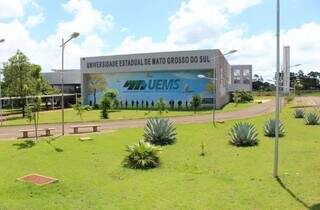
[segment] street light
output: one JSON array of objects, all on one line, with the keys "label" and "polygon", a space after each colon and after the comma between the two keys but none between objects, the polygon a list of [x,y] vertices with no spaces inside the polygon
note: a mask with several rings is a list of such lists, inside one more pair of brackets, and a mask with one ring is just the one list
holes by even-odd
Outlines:
[{"label": "street light", "polygon": [[280,109],[279,102],[280,104],[279,91],[279,83],[280,63],[280,0],[277,0],[277,17],[276,36],[276,85],[276,104],[275,123],[275,133],[274,152],[274,163],[273,176],[278,179],[278,172],[279,154],[279,131],[280,115],[279,113]]},{"label": "street light", "polygon": [[64,79],[63,75],[64,69],[64,52],[66,44],[71,40],[78,37],[80,34],[77,32],[73,32],[68,40],[66,42],[62,37],[62,43],[60,47],[61,47],[62,51],[62,58],[61,79],[61,106],[62,124],[62,135],[64,135]]},{"label": "street light", "polygon": [[[2,106],[2,88],[1,90],[2,86],[1,88],[2,84],[1,86],[2,82],[1,76],[2,72],[2,69],[0,69],[0,126],[2,126],[3,122],[3,117],[2,119],[3,115],[2,111],[3,113]],[[0,43],[3,43],[5,40],[6,39],[0,39]]]},{"label": "street light", "polygon": [[213,123],[214,127],[216,127],[215,120],[215,116],[216,102],[215,104],[216,95],[215,97],[216,91],[216,80],[217,82],[216,75],[215,66],[216,62],[216,58],[223,56],[226,56],[237,52],[239,50],[232,50],[228,52],[220,55],[215,56],[208,60],[213,60],[213,67],[214,65],[213,72],[212,78],[211,78],[201,74],[198,75],[198,78],[203,79],[207,79],[212,81],[212,89],[213,87],[212,95],[213,103],[212,110],[213,116],[212,114],[213,119]]},{"label": "street light", "polygon": [[0,68],[0,126],[2,126],[3,122],[3,115],[2,111],[3,113],[2,106],[2,88],[1,90],[2,86],[1,88],[2,84],[2,80],[1,75],[2,75],[2,71]]}]

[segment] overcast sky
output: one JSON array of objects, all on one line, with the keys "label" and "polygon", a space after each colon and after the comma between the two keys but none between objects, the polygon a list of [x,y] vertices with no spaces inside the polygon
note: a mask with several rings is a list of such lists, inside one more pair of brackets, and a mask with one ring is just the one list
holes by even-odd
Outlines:
[{"label": "overcast sky", "polygon": [[[275,53],[275,6],[276,0],[134,0],[65,0],[61,1],[35,0],[0,0],[0,38],[6,38],[6,43],[0,44],[0,62],[4,62],[19,49],[27,55],[33,63],[41,64],[43,71],[61,67],[59,46],[62,36],[66,38],[74,31],[80,32],[81,36],[69,44],[66,49],[66,68],[79,68],[80,57],[129,53],[218,48],[225,52],[234,49],[239,49],[238,53],[228,57],[230,64],[253,64],[254,73],[269,77],[274,75],[276,58]],[[282,32],[281,45],[291,45],[291,64],[302,63],[301,69],[308,71],[320,71],[320,0],[281,0],[282,6]]]}]

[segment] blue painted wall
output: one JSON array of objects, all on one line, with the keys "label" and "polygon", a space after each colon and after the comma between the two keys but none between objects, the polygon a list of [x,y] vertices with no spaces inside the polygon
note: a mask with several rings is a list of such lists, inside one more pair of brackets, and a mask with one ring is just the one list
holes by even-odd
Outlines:
[{"label": "blue painted wall", "polygon": [[[212,94],[207,91],[207,86],[210,80],[200,79],[196,75],[203,74],[208,75],[210,71],[203,71],[195,70],[193,71],[189,71],[181,72],[183,71],[157,72],[146,72],[124,73],[108,73],[104,75],[106,78],[107,84],[107,88],[115,89],[119,92],[120,98],[125,104],[126,99],[130,105],[132,100],[136,102],[138,100],[140,105],[142,100],[146,102],[147,100],[150,104],[152,101],[156,102],[161,96],[168,102],[173,99],[176,105],[180,99],[184,105],[186,101],[189,101],[194,94],[199,93],[204,98],[212,98]],[[90,104],[90,101],[93,102],[93,94],[85,96],[85,104]],[[102,93],[100,91],[97,95],[97,104]]]}]

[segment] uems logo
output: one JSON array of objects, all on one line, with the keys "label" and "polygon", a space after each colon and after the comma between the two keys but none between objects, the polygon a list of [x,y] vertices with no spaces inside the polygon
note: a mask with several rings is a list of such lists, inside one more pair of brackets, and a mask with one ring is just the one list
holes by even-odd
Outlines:
[{"label": "uems logo", "polygon": [[123,87],[127,88],[129,90],[176,90],[179,88],[179,84],[180,80],[178,79],[171,79],[169,80],[148,80],[148,82],[147,82],[144,80],[130,80],[126,81]]},{"label": "uems logo", "polygon": [[130,80],[126,81],[126,82],[123,87],[127,88],[129,90],[145,90],[147,85],[146,86],[146,82],[143,80]]}]

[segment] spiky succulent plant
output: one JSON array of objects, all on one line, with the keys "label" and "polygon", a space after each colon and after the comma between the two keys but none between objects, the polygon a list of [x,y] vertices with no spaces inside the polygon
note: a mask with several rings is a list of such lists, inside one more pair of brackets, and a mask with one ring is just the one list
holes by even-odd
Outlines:
[{"label": "spiky succulent plant", "polygon": [[144,139],[145,141],[155,145],[165,145],[172,144],[175,142],[176,138],[176,130],[172,123],[168,120],[170,119],[158,118],[153,118],[148,120],[146,125],[144,129]]},{"label": "spiky succulent plant", "polygon": [[159,153],[161,150],[161,148],[159,148],[141,140],[136,144],[127,147],[126,151],[128,152],[127,156],[124,158],[123,163],[124,166],[129,168],[138,169],[150,169],[159,166],[160,162]]},{"label": "spiky succulent plant", "polygon": [[258,137],[257,139],[258,134],[254,125],[250,123],[244,122],[241,122],[234,124],[229,133],[230,139],[230,143],[236,146],[242,147],[247,146],[253,146],[258,144]]},{"label": "spiky succulent plant", "polygon": [[[271,137],[275,137],[276,129],[276,120],[274,119],[268,119],[270,120],[266,121],[264,128],[264,132],[265,136]],[[279,137],[283,137],[285,134],[284,126],[280,120],[279,122]]]},{"label": "spiky succulent plant", "polygon": [[319,125],[320,123],[320,118],[318,114],[313,112],[309,112],[311,113],[307,113],[305,116],[305,121],[306,125]]},{"label": "spiky succulent plant", "polygon": [[294,113],[294,117],[297,118],[304,118],[305,113],[304,110],[305,109],[295,109]]}]

